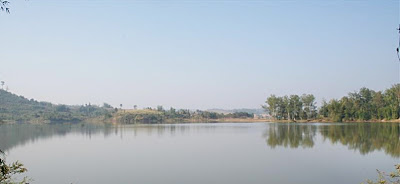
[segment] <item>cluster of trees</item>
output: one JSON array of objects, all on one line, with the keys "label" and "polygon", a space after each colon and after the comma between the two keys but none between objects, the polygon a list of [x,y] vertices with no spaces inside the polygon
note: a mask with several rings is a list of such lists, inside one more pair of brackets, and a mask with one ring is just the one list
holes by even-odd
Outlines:
[{"label": "cluster of trees", "polygon": [[22,96],[19,96],[2,89],[0,89],[0,122],[4,121],[25,122],[78,122],[94,118],[110,119],[111,118],[118,114],[121,122],[126,123],[161,123],[167,121],[175,121],[191,119],[206,120],[214,120],[224,118],[251,118],[255,115],[251,113],[243,112],[236,112],[227,114],[207,111],[182,109],[177,110],[177,109],[172,108],[165,110],[161,105],[154,109],[150,108],[146,108],[143,110],[136,110],[136,105],[134,110],[124,110],[112,107],[110,104],[105,103],[101,106],[87,104],[79,106],[57,105],[46,102],[40,102],[33,99],[28,99]]},{"label": "cluster of trees", "polygon": [[171,107],[169,110],[164,110],[163,106],[158,106],[156,110],[163,113],[164,114],[166,118],[173,119],[213,119],[234,118],[250,118],[254,117],[254,114],[249,113],[245,112],[239,112],[229,113],[227,114],[208,111],[197,110],[193,111],[192,111],[188,109],[181,109],[177,110]]},{"label": "cluster of trees", "polygon": [[171,107],[171,108],[167,110],[162,107],[163,106],[159,106],[153,109],[149,107],[142,110],[127,110],[117,113],[117,117],[120,123],[126,123],[130,124],[139,123],[156,123],[171,122],[192,121],[190,120],[197,121],[213,121],[218,119],[231,118],[253,118],[253,114],[245,112],[237,112],[226,114],[214,112],[198,110],[181,109],[177,110],[177,109]]},{"label": "cluster of trees", "polygon": [[344,121],[356,121],[379,120],[384,120],[398,119],[400,111],[399,105],[400,91],[400,84],[397,84],[386,90],[382,92],[378,91],[376,92],[367,88],[362,88],[357,92],[351,93],[347,96],[345,96],[338,100],[333,99],[328,102],[323,102],[321,107],[319,111],[320,116],[324,118],[329,118],[330,120],[339,122]]},{"label": "cluster of trees", "polygon": [[313,119],[317,117],[317,109],[314,95],[310,94],[303,94],[302,96],[294,95],[280,97],[278,96],[272,95],[268,97],[266,103],[268,105],[262,107],[269,112],[271,116],[279,120],[291,120],[302,119],[304,120],[309,119]]},{"label": "cluster of trees", "polygon": [[267,98],[266,105],[262,107],[270,112],[271,116],[279,120],[296,120],[298,119],[307,120],[319,118],[325,119],[336,122],[349,121],[387,120],[398,119],[400,111],[399,105],[400,91],[400,83],[384,91],[376,91],[365,88],[361,88],[358,92],[348,93],[350,94],[339,99],[333,99],[328,102],[323,101],[321,107],[317,109],[314,96],[305,94],[301,96],[295,95],[279,97],[272,95]]},{"label": "cluster of trees", "polygon": [[165,116],[160,112],[148,109],[145,109],[141,110],[136,110],[132,111],[132,110],[121,111],[118,113],[117,114],[117,118],[120,123],[129,124],[144,123],[148,124],[157,123],[162,123],[165,118]]}]

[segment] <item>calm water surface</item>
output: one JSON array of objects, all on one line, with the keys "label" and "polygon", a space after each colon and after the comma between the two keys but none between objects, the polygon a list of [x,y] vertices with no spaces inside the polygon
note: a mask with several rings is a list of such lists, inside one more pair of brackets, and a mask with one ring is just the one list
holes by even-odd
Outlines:
[{"label": "calm water surface", "polygon": [[216,124],[181,124],[159,125],[103,125],[81,124],[43,125],[0,125],[0,148],[6,151],[8,162],[19,160],[29,169],[28,176],[35,180],[31,183],[49,184],[60,183],[73,184],[100,183],[174,184],[298,184],[326,184],[351,183],[358,184],[368,178],[376,178],[376,169],[390,171],[394,169],[393,165],[400,162],[400,153],[399,124],[383,123],[322,124],[252,123],[220,123]]}]

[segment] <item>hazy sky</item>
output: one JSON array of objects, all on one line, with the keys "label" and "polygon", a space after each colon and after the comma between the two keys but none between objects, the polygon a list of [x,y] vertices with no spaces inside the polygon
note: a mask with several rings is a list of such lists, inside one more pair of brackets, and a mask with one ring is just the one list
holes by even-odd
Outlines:
[{"label": "hazy sky", "polygon": [[383,90],[399,82],[399,65],[395,51],[398,41],[399,1],[307,1],[299,2],[263,1],[157,1],[100,0],[12,0],[11,14],[0,13],[0,79],[6,81],[10,91],[26,97],[55,103],[76,104],[107,102],[115,106],[121,103],[127,108],[163,105],[169,107],[197,109],[218,108],[258,108],[271,93],[279,95],[313,93],[318,100],[341,97],[364,86],[376,90]]}]

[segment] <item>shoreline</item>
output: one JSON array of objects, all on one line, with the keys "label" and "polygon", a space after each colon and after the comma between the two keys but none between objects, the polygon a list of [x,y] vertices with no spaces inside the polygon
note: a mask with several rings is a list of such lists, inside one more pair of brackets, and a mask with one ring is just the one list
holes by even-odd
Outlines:
[{"label": "shoreline", "polygon": [[[138,124],[174,124],[183,123],[187,124],[194,123],[192,124],[199,123],[263,123],[261,122],[270,123],[400,123],[400,119],[390,120],[379,120],[357,121],[349,121],[335,122],[328,119],[301,120],[295,120],[297,121],[289,120],[262,119],[238,118],[222,118],[220,119],[164,119],[163,122],[155,123],[135,123]],[[0,125],[3,124],[17,124],[21,123],[36,124],[47,124],[70,123],[95,123],[118,124],[123,124],[125,123],[120,123],[114,118],[107,119],[93,118],[89,118],[80,121],[76,121],[70,122],[66,121],[52,122],[47,120],[41,121],[36,120],[20,122],[3,120],[4,121],[0,121]],[[129,124],[128,122],[124,124]]]}]

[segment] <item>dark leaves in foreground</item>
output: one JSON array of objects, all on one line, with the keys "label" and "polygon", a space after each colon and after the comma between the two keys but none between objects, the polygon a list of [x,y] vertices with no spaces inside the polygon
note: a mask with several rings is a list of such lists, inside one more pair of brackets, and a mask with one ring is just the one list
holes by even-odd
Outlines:
[{"label": "dark leaves in foreground", "polygon": [[5,11],[6,13],[10,13],[10,9],[9,6],[10,2],[8,1],[0,0],[0,9],[1,11]]},{"label": "dark leaves in foreground", "polygon": [[[0,151],[1,154],[0,159],[0,184],[11,183],[15,183],[17,182],[13,181],[12,177],[17,174],[21,174],[27,172],[27,170],[24,166],[23,164],[18,161],[15,162],[9,165],[6,162],[4,157],[4,153],[1,149]],[[27,183],[30,179],[26,177],[24,177],[22,181],[18,182],[19,183]]]},{"label": "dark leaves in foreground", "polygon": [[378,179],[375,180],[377,181],[367,180],[367,184],[400,184],[400,164],[399,164],[395,166],[396,170],[395,172],[390,172],[392,173],[388,174],[384,172],[377,170],[378,174]]}]

